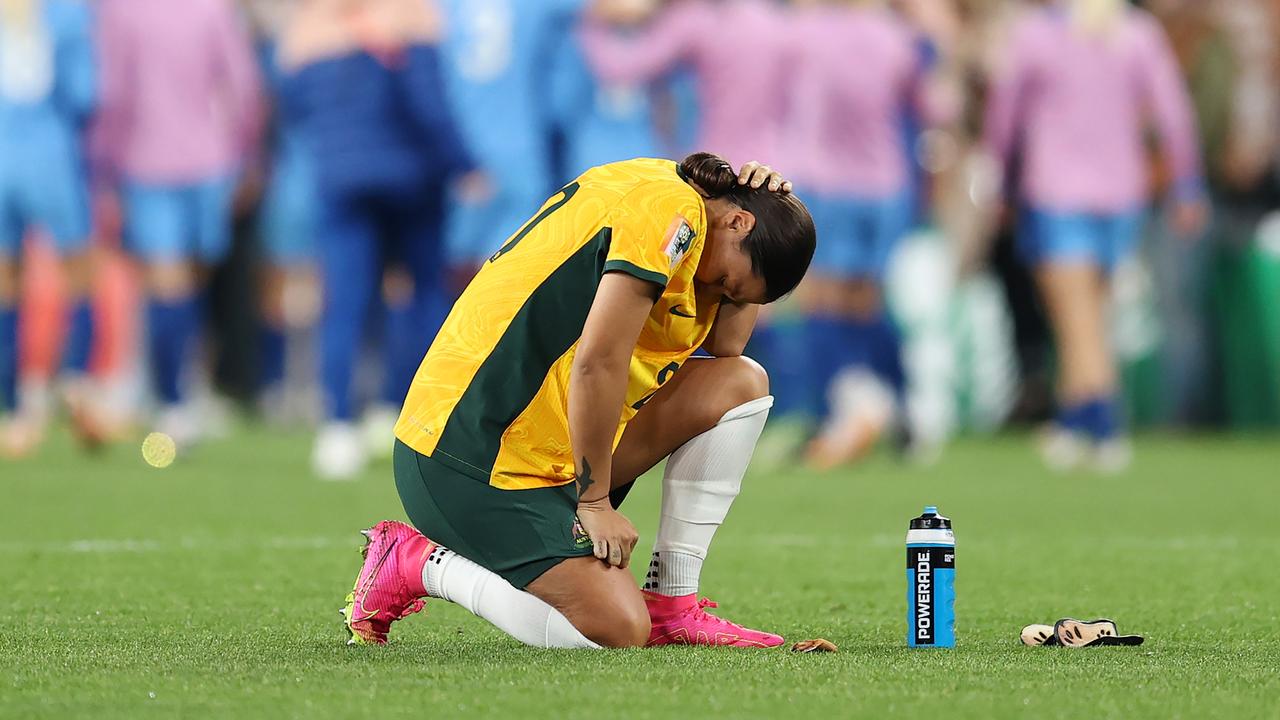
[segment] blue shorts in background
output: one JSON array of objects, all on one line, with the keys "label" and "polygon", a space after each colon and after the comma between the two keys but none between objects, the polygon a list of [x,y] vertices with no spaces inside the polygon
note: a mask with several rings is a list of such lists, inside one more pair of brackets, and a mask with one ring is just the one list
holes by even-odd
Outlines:
[{"label": "blue shorts in background", "polygon": [[817,244],[812,263],[813,272],[823,276],[840,279],[865,278],[882,279],[890,257],[897,244],[910,228],[912,213],[911,195],[908,191],[882,198],[864,198],[798,191],[798,195],[810,210],[817,232]]},{"label": "blue shorts in background", "polygon": [[35,226],[50,235],[60,255],[76,254],[87,248],[90,231],[90,216],[88,192],[85,179],[73,157],[55,154],[52,158],[45,155],[35,162],[20,162],[23,158],[15,158],[13,163],[0,163],[0,257],[17,256],[26,233]]},{"label": "blue shorts in background", "polygon": [[126,181],[122,194],[126,248],[142,260],[149,262],[188,260],[216,263],[224,259],[230,248],[231,206],[235,184],[233,177],[228,176],[190,184],[155,184]]},{"label": "blue shorts in background", "polygon": [[318,202],[314,162],[306,149],[295,145],[286,145],[278,154],[262,204],[260,219],[260,230],[266,257],[271,263],[281,266],[292,266],[312,260],[316,251],[316,242]]},{"label": "blue shorts in background", "polygon": [[1025,206],[1019,214],[1017,241],[1019,255],[1030,265],[1084,263],[1092,264],[1108,272],[1134,251],[1144,219],[1144,212],[1139,209],[1114,213],[1091,213],[1054,211]]}]

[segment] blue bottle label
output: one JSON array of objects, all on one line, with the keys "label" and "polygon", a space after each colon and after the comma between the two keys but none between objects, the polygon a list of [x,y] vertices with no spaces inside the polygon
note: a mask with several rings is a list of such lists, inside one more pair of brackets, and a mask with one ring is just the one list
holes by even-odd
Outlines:
[{"label": "blue bottle label", "polygon": [[955,553],[954,546],[932,545],[907,546],[908,630],[908,644],[912,647],[953,647],[955,643],[954,591]]}]

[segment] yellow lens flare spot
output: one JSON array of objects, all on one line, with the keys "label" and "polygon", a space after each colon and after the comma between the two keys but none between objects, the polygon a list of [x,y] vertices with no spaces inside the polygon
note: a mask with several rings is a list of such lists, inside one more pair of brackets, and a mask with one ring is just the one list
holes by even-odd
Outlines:
[{"label": "yellow lens flare spot", "polygon": [[144,439],[141,448],[142,458],[151,466],[157,468],[166,468],[175,460],[177,450],[175,441],[167,434],[159,432],[153,432]]}]

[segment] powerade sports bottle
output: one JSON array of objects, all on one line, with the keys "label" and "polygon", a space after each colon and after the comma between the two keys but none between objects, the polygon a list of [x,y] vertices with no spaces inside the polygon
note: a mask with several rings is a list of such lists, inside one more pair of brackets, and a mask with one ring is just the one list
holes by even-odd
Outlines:
[{"label": "powerade sports bottle", "polygon": [[936,506],[926,506],[922,515],[911,520],[906,540],[907,552],[907,638],[909,647],[955,647],[954,585],[955,565],[955,541],[950,520],[938,514]]}]

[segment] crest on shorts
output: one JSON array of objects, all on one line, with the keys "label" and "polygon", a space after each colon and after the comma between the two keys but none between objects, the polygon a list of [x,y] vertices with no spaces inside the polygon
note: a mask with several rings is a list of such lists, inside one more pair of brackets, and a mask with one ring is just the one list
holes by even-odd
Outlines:
[{"label": "crest on shorts", "polygon": [[578,547],[592,546],[592,540],[576,515],[575,515],[571,533],[574,544]]},{"label": "crest on shorts", "polygon": [[673,270],[691,247],[694,239],[694,232],[691,226],[683,216],[677,215],[673,220],[668,230],[662,249],[669,261],[669,267]]}]

